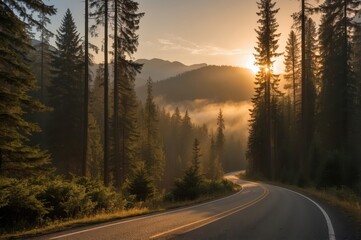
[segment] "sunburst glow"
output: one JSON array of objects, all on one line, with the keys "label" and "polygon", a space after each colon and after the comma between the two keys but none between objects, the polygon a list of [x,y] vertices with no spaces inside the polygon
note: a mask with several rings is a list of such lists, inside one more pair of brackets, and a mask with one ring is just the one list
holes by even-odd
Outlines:
[{"label": "sunburst glow", "polygon": [[256,64],[255,66],[255,61],[254,57],[252,57],[248,59],[246,64],[246,68],[250,69],[255,75],[259,70],[260,69]]}]

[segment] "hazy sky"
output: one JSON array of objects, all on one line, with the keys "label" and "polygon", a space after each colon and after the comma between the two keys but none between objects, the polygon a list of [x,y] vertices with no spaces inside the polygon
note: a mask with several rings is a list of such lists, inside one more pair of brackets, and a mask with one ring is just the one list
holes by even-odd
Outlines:
[{"label": "hazy sky", "polygon": [[[253,66],[253,54],[256,43],[256,35],[254,30],[258,25],[257,7],[256,0],[138,0],[141,11],[146,13],[141,21],[139,33],[139,48],[134,58],[159,58],[174,61],[178,61],[188,64],[203,63],[219,65],[232,65],[248,67]],[[84,10],[84,0],[46,0],[49,4],[54,4],[58,9],[57,17],[52,17],[52,24],[51,28],[54,32],[59,26],[66,9],[70,8],[79,27],[79,31],[83,36]],[[299,0],[277,0],[277,5],[280,9],[277,18],[280,26],[278,30],[281,34],[279,51],[283,52],[289,31],[292,24],[291,14],[299,10],[300,4]],[[283,60],[281,57],[276,64],[276,68],[280,71]],[[91,41],[100,45],[100,40],[92,39]],[[100,55],[97,60],[101,61]]]}]

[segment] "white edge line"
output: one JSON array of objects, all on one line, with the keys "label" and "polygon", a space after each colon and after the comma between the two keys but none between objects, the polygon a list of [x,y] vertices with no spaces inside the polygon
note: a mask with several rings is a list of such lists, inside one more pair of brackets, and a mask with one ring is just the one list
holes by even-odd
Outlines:
[{"label": "white edge line", "polygon": [[195,208],[220,201],[233,197],[243,192],[243,187],[240,191],[229,196],[208,202],[203,203],[188,207],[176,209],[177,210],[165,211],[165,212],[147,216],[141,217],[136,217],[133,219],[128,220],[124,221],[120,220],[120,222],[113,223],[92,228],[74,232],[71,232],[71,233],[49,238],[49,240],[52,240],[70,236],[82,233],[100,229],[113,226],[131,222],[136,221],[137,221],[153,217],[156,217],[168,214],[175,213],[181,211]]},{"label": "white edge line", "polygon": [[286,188],[282,188],[299,195],[313,203],[313,204],[317,206],[324,216],[327,223],[329,238],[329,240],[336,240],[334,229],[330,218],[324,209],[318,204],[315,201],[304,195],[295,191]]}]

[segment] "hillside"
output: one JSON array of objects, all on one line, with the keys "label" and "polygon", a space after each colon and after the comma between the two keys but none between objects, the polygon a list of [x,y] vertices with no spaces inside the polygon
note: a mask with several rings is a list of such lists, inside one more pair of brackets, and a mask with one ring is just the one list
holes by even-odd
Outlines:
[{"label": "hillside", "polygon": [[[175,102],[190,101],[198,99],[204,99],[213,102],[223,102],[232,101],[237,102],[250,100],[254,92],[253,87],[254,75],[250,70],[243,68],[227,66],[208,66],[194,70],[154,83],[154,95],[159,97],[160,95],[167,103]],[[145,99],[146,90],[144,86],[137,89],[137,94],[141,99]]]},{"label": "hillside", "polygon": [[154,82],[166,79],[188,71],[194,70],[203,67],[207,66],[207,64],[197,64],[188,66],[182,63],[176,61],[172,62],[160,59],[154,59],[149,60],[145,59],[139,59],[135,61],[138,63],[143,64],[143,68],[141,73],[137,75],[135,83],[137,87],[145,84],[147,79],[150,77],[152,78]]}]

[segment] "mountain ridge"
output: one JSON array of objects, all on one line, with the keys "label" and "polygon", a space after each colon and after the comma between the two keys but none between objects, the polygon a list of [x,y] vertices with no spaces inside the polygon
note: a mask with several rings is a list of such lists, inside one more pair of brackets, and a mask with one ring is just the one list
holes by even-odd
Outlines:
[{"label": "mountain ridge", "polygon": [[[213,102],[223,102],[232,101],[237,102],[244,101],[248,101],[252,98],[254,91],[253,85],[254,75],[250,69],[231,66],[223,66],[207,65],[207,66],[180,74],[161,81],[154,82],[153,87],[153,95],[156,97],[161,97],[166,103],[174,103],[186,101],[193,101],[199,99],[201,99]],[[146,86],[137,87],[137,94],[140,99],[144,100],[146,95]]]},{"label": "mountain ridge", "polygon": [[151,77],[154,82],[160,81],[177,75],[186,72],[201,68],[207,66],[207,64],[203,63],[190,65],[186,65],[178,61],[173,61],[165,60],[157,58],[151,59],[139,59],[134,62],[138,63],[143,64],[143,67],[141,73],[137,75],[135,83],[136,87],[139,87],[146,84],[147,78]]}]

